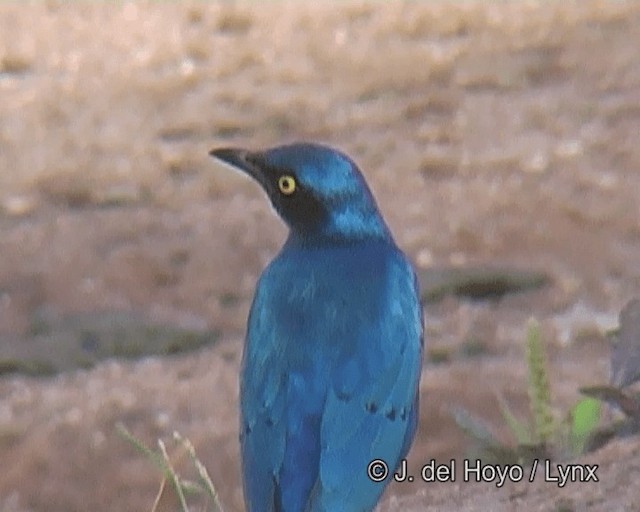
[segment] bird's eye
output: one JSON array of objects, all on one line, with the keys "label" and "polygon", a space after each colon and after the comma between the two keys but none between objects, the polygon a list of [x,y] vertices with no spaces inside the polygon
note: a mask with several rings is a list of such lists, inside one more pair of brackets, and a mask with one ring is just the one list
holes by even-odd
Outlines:
[{"label": "bird's eye", "polygon": [[278,180],[278,187],[281,193],[285,195],[290,195],[294,193],[296,189],[296,181],[294,177],[290,175],[281,175]]}]

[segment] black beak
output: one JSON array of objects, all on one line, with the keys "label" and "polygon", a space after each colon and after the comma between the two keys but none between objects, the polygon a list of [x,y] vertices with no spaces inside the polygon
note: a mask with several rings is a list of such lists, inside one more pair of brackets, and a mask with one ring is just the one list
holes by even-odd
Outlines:
[{"label": "black beak", "polygon": [[262,166],[260,164],[261,160],[260,153],[254,152],[239,148],[218,148],[210,151],[209,155],[216,159],[233,167],[241,170],[252,177],[262,185],[264,185],[264,174]]}]

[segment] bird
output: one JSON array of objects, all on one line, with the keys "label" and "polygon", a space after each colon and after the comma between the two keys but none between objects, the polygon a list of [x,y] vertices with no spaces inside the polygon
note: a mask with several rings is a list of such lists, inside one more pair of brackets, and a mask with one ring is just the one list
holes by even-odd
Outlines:
[{"label": "bird", "polygon": [[[240,372],[240,450],[244,496],[247,512],[365,512],[373,510],[401,461],[406,456],[416,432],[423,350],[423,320],[415,271],[407,256],[399,249],[360,170],[350,157],[338,150],[313,142],[298,142],[255,151],[236,147],[211,149],[210,156],[251,176],[262,188],[289,229],[284,245],[260,275],[249,314]],[[371,461],[383,461],[387,470],[383,482],[371,480],[368,470]]]}]

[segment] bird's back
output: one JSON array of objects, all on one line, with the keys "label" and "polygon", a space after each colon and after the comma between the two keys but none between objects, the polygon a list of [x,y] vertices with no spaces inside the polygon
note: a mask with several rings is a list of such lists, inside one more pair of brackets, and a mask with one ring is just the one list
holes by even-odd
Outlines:
[{"label": "bird's back", "polygon": [[295,512],[333,510],[365,512],[374,507],[384,486],[370,481],[366,474],[367,464],[374,458],[386,459],[391,471],[408,449],[415,427],[417,391],[421,362],[421,316],[413,269],[391,240],[375,240],[327,247],[307,247],[289,242],[262,275],[251,310],[241,376],[241,442],[246,499],[249,511],[288,511]]}]

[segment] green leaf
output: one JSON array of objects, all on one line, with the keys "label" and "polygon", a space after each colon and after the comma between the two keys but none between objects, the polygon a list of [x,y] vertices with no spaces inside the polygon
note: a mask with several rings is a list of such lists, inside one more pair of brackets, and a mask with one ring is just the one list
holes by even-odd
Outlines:
[{"label": "green leaf", "polygon": [[169,470],[164,461],[163,457],[149,448],[140,440],[133,435],[129,431],[122,423],[118,423],[116,426],[117,433],[128,442],[139,452],[151,462],[165,473]]},{"label": "green leaf", "polygon": [[472,438],[483,446],[496,446],[500,444],[484,421],[474,415],[466,409],[460,406],[451,407],[450,412],[454,420],[459,427]]},{"label": "green leaf", "polygon": [[529,426],[524,422],[519,420],[511,411],[508,404],[502,395],[498,394],[497,398],[502,416],[516,440],[518,445],[530,445],[534,443],[533,437],[531,434]]},{"label": "green leaf", "polygon": [[599,423],[601,411],[601,402],[595,398],[587,397],[582,399],[575,405],[571,411],[571,429],[570,433],[571,447],[574,454],[580,454],[584,452],[587,442]]}]

